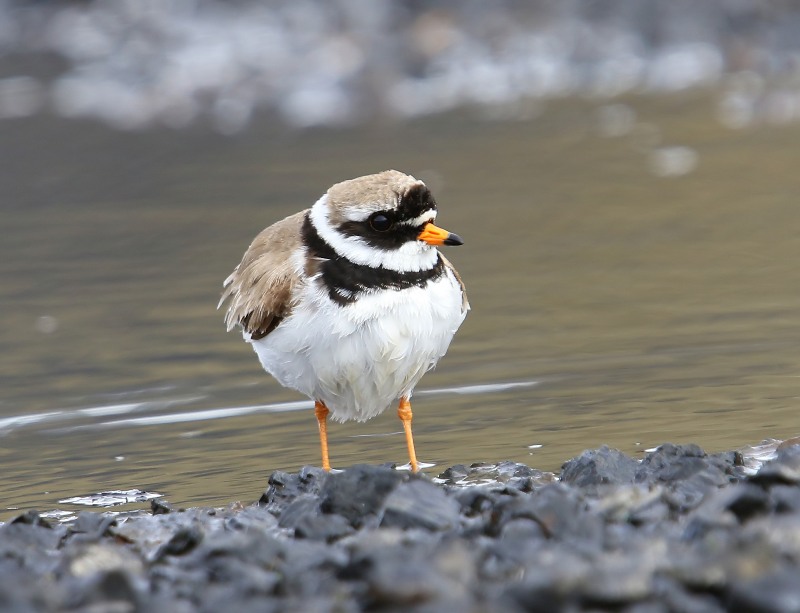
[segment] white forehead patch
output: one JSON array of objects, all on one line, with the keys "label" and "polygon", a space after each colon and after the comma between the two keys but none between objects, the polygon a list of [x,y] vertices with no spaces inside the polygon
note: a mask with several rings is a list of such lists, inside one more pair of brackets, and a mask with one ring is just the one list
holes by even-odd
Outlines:
[{"label": "white forehead patch", "polygon": [[399,222],[399,225],[405,225],[413,227],[421,226],[427,222],[435,220],[437,213],[437,209],[430,209],[419,216],[410,220],[406,220]]}]

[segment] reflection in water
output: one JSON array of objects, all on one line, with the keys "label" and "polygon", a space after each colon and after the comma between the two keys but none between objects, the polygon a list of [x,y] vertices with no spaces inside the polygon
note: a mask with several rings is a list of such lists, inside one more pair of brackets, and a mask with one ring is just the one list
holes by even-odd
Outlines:
[{"label": "reflection in water", "polygon": [[[0,257],[0,378],[4,507],[52,509],[58,501],[86,492],[133,488],[159,492],[176,505],[256,500],[272,470],[291,470],[318,461],[316,421],[304,402],[266,376],[236,334],[227,335],[216,307],[221,283],[257,230],[313,201],[335,180],[394,167],[428,180],[442,205],[443,224],[458,230],[467,243],[453,258],[467,285],[474,310],[436,371],[427,376],[415,404],[415,433],[420,459],[435,465],[429,474],[455,463],[512,459],[550,471],[583,449],[606,443],[633,455],[664,442],[694,442],[713,451],[795,434],[800,382],[799,175],[796,170],[797,129],[732,131],[716,122],[714,96],[686,95],[647,101],[630,99],[616,129],[601,128],[603,103],[563,102],[530,122],[484,121],[469,115],[446,115],[401,126],[290,134],[259,123],[235,141],[203,132],[118,134],[99,127],[36,119],[0,123],[6,150],[0,180],[6,194]],[[397,417],[387,413],[366,424],[331,424],[333,466],[406,460]],[[695,154],[684,172],[652,173],[649,151],[680,146]]]},{"label": "reflection in water", "polygon": [[[96,429],[132,426],[148,426],[224,419],[261,413],[275,413],[313,409],[313,401],[302,401],[210,409],[116,419],[47,430],[51,432],[62,433],[82,429]],[[203,396],[166,400],[110,405],[86,408],[78,408],[25,415],[16,415],[0,419],[0,435],[4,435],[13,430],[32,425],[50,425],[57,422],[81,420],[83,418],[101,418],[135,413],[156,411],[176,405],[188,404],[203,400]],[[513,382],[463,386],[420,390],[415,396],[437,395],[449,395],[490,394],[507,390],[529,387],[537,382]]]}]

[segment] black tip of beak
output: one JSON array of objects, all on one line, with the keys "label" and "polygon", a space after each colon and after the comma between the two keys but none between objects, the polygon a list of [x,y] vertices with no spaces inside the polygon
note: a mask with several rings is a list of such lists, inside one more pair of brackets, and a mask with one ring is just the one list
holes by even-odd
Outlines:
[{"label": "black tip of beak", "polygon": [[449,233],[448,237],[445,240],[443,244],[449,246],[456,246],[463,245],[464,243],[463,239],[458,235],[454,233]]}]

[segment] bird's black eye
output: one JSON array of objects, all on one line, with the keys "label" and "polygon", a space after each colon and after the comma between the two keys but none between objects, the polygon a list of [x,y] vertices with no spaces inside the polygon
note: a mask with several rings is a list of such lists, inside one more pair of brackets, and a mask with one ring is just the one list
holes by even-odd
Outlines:
[{"label": "bird's black eye", "polygon": [[393,223],[391,219],[386,215],[382,213],[376,213],[369,218],[370,227],[376,231],[381,232],[385,232],[391,229]]}]

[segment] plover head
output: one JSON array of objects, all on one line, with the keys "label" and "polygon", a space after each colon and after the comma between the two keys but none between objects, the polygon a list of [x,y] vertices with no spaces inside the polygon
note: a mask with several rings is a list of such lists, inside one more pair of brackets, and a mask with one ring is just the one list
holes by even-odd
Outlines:
[{"label": "plover head", "polygon": [[463,243],[460,237],[434,225],[437,212],[436,202],[425,184],[412,176],[392,170],[380,173],[361,177],[336,184],[312,207],[310,219],[320,236],[340,256],[356,264],[405,272],[426,270],[437,265],[438,256],[435,245],[459,245]]}]

